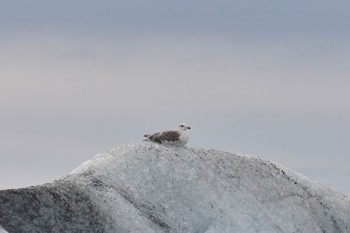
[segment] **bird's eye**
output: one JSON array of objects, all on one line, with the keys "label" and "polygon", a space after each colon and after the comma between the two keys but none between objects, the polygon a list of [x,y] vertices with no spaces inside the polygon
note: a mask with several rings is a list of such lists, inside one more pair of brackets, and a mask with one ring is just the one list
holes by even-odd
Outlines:
[{"label": "bird's eye", "polygon": [[180,127],[184,127],[184,125],[180,125]]}]

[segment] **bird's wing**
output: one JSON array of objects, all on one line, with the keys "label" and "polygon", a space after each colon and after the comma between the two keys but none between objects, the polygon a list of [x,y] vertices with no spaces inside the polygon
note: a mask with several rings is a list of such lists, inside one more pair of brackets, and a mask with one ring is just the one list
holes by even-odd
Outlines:
[{"label": "bird's wing", "polygon": [[177,131],[163,131],[165,132],[160,132],[152,134],[149,138],[151,140],[155,142],[162,143],[164,141],[175,141],[179,139],[180,135],[181,134]]}]

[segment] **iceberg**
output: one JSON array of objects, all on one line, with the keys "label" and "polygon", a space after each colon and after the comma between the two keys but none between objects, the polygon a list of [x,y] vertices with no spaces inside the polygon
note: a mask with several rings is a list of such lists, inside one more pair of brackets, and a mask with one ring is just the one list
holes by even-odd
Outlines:
[{"label": "iceberg", "polygon": [[350,233],[350,202],[349,198],[280,165],[256,156],[237,154],[208,149],[185,147],[167,147],[151,143],[142,143],[131,145],[125,145],[107,151],[82,164],[69,174],[51,183],[19,189],[0,190],[0,225],[8,232],[89,232],[146,233],[254,233],[282,233],[303,232],[322,233],[326,232],[339,233]]}]

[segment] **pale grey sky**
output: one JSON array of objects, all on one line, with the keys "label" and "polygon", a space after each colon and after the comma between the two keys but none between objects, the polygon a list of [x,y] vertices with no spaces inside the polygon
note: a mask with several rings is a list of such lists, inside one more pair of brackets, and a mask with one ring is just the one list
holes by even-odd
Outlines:
[{"label": "pale grey sky", "polygon": [[47,1],[32,0],[0,3],[0,104],[1,108],[0,123],[0,189],[23,187],[47,182],[64,175],[95,154],[119,145],[140,142],[144,133],[173,128],[182,121],[192,125],[190,146],[210,148],[232,152],[256,154],[282,164],[334,189],[350,195],[349,175],[350,151],[348,144],[350,138],[349,77],[350,72],[349,1],[280,1],[123,1]]}]

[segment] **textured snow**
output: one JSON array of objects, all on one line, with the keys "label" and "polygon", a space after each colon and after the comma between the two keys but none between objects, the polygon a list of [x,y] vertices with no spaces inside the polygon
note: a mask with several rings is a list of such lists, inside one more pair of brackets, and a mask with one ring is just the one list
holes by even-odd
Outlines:
[{"label": "textured snow", "polygon": [[[281,166],[258,157],[197,148],[173,148],[150,143],[142,143],[135,145],[126,145],[105,152],[84,163],[67,176],[51,184],[31,188],[41,192],[35,198],[48,200],[42,205],[59,200],[62,219],[48,217],[55,208],[54,203],[50,208],[40,209],[40,201],[28,210],[36,207],[45,214],[45,220],[56,226],[64,220],[66,232],[94,232],[151,233],[158,232],[227,233],[240,232],[244,233],[257,232],[261,233],[288,232],[350,232],[350,200],[346,197]],[[22,189],[23,195],[12,203],[11,190],[0,191],[0,203],[7,211],[0,211],[0,224],[8,231],[18,232],[18,228],[27,232],[38,232],[46,226],[43,221],[43,216],[31,211],[30,220],[25,219],[19,210],[21,205],[31,205],[31,200],[25,201],[23,196],[27,196],[28,190]],[[79,215],[69,216],[70,211],[77,211],[80,207],[83,211],[90,210],[90,214]],[[53,200],[46,198],[45,188],[49,190],[50,195],[56,192],[59,197]],[[91,230],[91,219],[95,220],[95,230]],[[70,192],[75,197],[70,203],[69,196]],[[2,201],[6,197],[6,205]],[[62,229],[56,228],[55,233]]]}]

